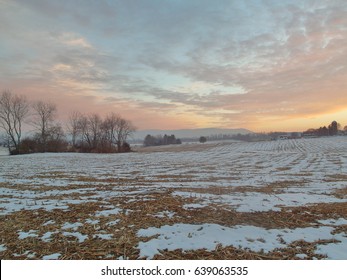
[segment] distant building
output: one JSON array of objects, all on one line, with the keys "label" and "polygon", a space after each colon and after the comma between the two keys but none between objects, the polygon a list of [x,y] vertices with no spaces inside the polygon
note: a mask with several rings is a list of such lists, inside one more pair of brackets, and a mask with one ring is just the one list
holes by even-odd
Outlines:
[{"label": "distant building", "polygon": [[289,136],[287,135],[280,135],[276,138],[279,140],[285,140],[289,139]]}]

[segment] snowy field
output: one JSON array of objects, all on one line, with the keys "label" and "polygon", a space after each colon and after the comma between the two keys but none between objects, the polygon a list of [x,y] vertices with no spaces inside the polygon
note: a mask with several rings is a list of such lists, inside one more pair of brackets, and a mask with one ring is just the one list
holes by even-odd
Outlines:
[{"label": "snowy field", "polygon": [[333,259],[347,259],[347,137],[331,137],[327,138],[288,140],[249,143],[233,142],[193,144],[161,148],[157,150],[141,148],[136,152],[128,154],[39,154],[16,156],[0,155],[0,259]]}]

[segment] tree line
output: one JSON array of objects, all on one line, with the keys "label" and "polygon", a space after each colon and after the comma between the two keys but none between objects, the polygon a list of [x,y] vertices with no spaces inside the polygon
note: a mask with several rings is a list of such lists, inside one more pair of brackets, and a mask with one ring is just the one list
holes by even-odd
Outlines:
[{"label": "tree line", "polygon": [[[326,126],[320,127],[317,129],[311,128],[302,133],[305,135],[324,136],[333,136],[338,135],[341,130],[342,125],[336,122],[337,121],[332,121],[330,125]],[[344,132],[347,132],[347,126],[344,127]]]},{"label": "tree line", "polygon": [[165,134],[164,136],[158,135],[160,136],[153,136],[148,134],[145,138],[144,141],[144,146],[156,146],[167,145],[178,144],[182,144],[182,142],[180,139],[176,139],[175,135],[171,135],[169,136]]},{"label": "tree line", "polygon": [[[4,141],[9,150],[10,154],[17,154],[41,152],[94,152],[98,153],[127,152],[131,150],[127,140],[135,130],[135,128],[130,121],[123,118],[119,115],[115,113],[111,113],[103,118],[96,114],[83,114],[76,111],[71,113],[65,128],[57,121],[57,108],[55,104],[51,102],[41,101],[30,102],[23,96],[13,94],[8,90],[1,93],[0,98],[0,127],[4,132]],[[30,124],[33,128],[33,133],[29,136],[23,137],[23,124]]]}]

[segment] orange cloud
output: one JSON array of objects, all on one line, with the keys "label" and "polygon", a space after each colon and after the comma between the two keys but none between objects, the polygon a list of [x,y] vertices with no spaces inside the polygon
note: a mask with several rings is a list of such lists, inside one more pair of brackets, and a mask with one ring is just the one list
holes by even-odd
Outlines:
[{"label": "orange cloud", "polygon": [[[256,9],[251,5],[239,6],[238,1],[229,4],[237,12],[231,16],[225,6],[202,3],[198,1],[142,4],[139,9],[125,1],[110,4],[102,1],[97,4],[77,6],[70,1],[50,1],[40,4],[36,1],[5,1],[0,13],[0,38],[2,45],[0,52],[0,87],[26,96],[31,100],[50,100],[57,103],[61,121],[65,120],[70,111],[93,112],[104,114],[114,111],[133,121],[138,128],[186,128],[211,126],[224,127],[243,127],[258,131],[303,129],[327,124],[334,119],[346,124],[347,84],[347,40],[346,33],[347,19],[339,1],[319,1],[309,9],[300,2],[288,6],[283,2],[273,5],[264,1]],[[154,9],[162,12],[153,14]]]}]

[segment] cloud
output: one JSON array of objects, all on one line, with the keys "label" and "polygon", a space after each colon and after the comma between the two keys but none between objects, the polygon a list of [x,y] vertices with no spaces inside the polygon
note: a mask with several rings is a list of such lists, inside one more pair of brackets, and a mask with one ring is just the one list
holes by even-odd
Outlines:
[{"label": "cloud", "polygon": [[91,44],[83,37],[74,33],[70,32],[65,32],[58,35],[57,38],[61,43],[66,45],[69,46],[81,48],[88,48],[86,49],[92,48]]},{"label": "cloud", "polygon": [[[268,129],[270,121],[280,123],[287,119],[303,121],[307,118],[344,110],[346,102],[347,74],[347,20],[345,16],[347,7],[344,1],[263,1],[219,1],[212,5],[210,1],[91,1],[79,6],[73,1],[17,1],[1,1],[3,8],[0,12],[1,65],[0,70],[2,84],[10,88],[16,88],[34,97],[49,95],[52,99],[62,96],[90,109],[94,103],[98,110],[105,111],[116,108],[138,120],[142,126],[150,127],[144,120],[160,124],[161,109],[168,118],[167,122],[173,127],[176,116],[177,126],[212,124],[223,127],[231,126]],[[78,102],[84,95],[90,97],[88,103]],[[140,113],[148,117],[138,117]]]}]

